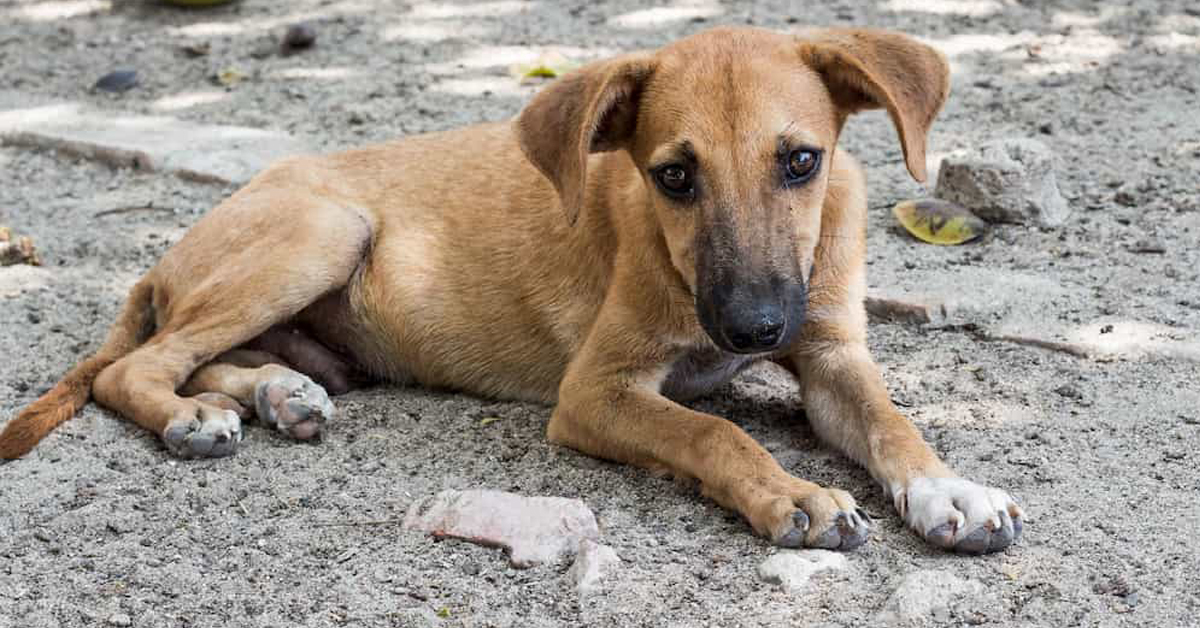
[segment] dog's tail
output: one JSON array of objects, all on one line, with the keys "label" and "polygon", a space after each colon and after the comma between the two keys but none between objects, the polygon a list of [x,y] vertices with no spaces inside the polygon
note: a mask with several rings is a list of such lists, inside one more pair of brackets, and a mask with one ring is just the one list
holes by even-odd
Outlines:
[{"label": "dog's tail", "polygon": [[73,368],[49,391],[23,410],[5,426],[0,436],[0,459],[13,460],[27,453],[56,427],[73,417],[90,398],[93,381],[107,367],[139,346],[153,330],[154,320],[152,303],[153,287],[149,281],[143,280],[134,286],[121,312],[103,344],[96,353]]}]

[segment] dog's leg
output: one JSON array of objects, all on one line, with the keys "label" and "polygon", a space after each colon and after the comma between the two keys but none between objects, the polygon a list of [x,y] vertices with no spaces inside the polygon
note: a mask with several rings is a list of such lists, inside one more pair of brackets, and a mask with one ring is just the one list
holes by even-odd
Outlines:
[{"label": "dog's leg", "polygon": [[703,494],[744,516],[756,532],[785,547],[805,546],[849,550],[865,542],[869,533],[868,521],[847,492],[822,487],[789,475],[768,452],[741,429],[724,419],[685,408],[658,394],[663,369],[644,366],[657,363],[664,356],[639,354],[639,350],[652,352],[657,344],[647,339],[630,340],[629,326],[606,322],[602,316],[580,355],[573,361],[560,388],[559,402],[548,427],[549,441],[574,448],[591,455],[699,480]]},{"label": "dog's leg", "polygon": [[263,333],[274,324],[287,321],[323,295],[345,286],[370,246],[372,226],[358,210],[316,201],[298,201],[301,192],[265,185],[255,190],[244,190],[200,222],[171,250],[147,277],[155,284],[158,329],[145,344],[108,367],[97,378],[92,389],[96,400],[159,435],[172,452],[183,457],[215,457],[233,454],[242,435],[238,414],[176,392],[199,366]]},{"label": "dog's leg", "polygon": [[233,351],[221,356],[196,370],[180,392],[185,396],[203,397],[208,394],[219,393],[246,408],[252,408],[258,420],[296,439],[308,439],[318,435],[323,424],[332,417],[334,408],[325,390],[306,375],[280,363],[274,356],[257,352]]},{"label": "dog's leg", "polygon": [[810,282],[808,314],[801,336],[782,363],[793,371],[800,382],[807,416],[818,435],[866,467],[888,493],[905,522],[932,544],[969,553],[996,551],[1007,547],[1022,532],[1021,509],[1005,492],[958,478],[938,457],[911,422],[893,406],[879,370],[866,346],[865,279],[865,188],[858,167],[843,156],[831,182],[822,221],[822,234]]}]

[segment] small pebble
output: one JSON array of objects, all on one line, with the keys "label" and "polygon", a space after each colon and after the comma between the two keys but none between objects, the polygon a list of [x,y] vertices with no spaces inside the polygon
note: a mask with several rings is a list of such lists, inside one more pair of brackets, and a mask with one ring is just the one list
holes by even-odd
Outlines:
[{"label": "small pebble", "polygon": [[317,33],[315,29],[307,23],[298,23],[288,27],[283,39],[282,45],[285,51],[296,51],[306,49],[312,46],[315,42],[317,38]]},{"label": "small pebble", "polygon": [[138,83],[138,76],[136,70],[117,70],[105,75],[98,80],[94,85],[95,89],[115,93],[124,92],[135,87]]},{"label": "small pebble", "polygon": [[122,613],[118,613],[108,617],[107,623],[112,626],[127,627],[132,625],[132,620],[129,615]]}]

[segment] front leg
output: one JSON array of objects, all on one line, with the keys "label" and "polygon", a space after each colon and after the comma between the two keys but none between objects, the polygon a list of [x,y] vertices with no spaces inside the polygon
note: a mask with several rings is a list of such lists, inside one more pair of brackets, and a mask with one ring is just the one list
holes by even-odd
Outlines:
[{"label": "front leg", "polygon": [[940,547],[973,555],[1006,549],[1022,532],[1022,510],[1005,492],[957,477],[936,455],[909,420],[899,413],[891,402],[877,367],[862,342],[806,342],[791,355],[801,387],[807,415],[817,435],[866,467],[890,497],[906,524],[929,542]]},{"label": "front leg", "polygon": [[847,492],[825,488],[789,475],[767,451],[742,430],[725,419],[691,410],[664,398],[658,391],[663,371],[660,360],[636,353],[638,348],[652,347],[653,343],[629,340],[628,326],[604,328],[599,324],[568,371],[560,387],[559,400],[548,427],[548,440],[597,457],[632,464],[678,477],[699,479],[703,494],[744,516],[756,532],[783,547],[814,547],[849,550],[865,542],[869,534],[869,521]]},{"label": "front leg", "polygon": [[906,524],[933,545],[966,553],[985,553],[1004,549],[1021,535],[1023,510],[1003,491],[958,478],[935,454],[915,427],[893,406],[881,375],[866,346],[865,279],[865,183],[855,161],[840,151],[822,215],[821,237],[815,251],[806,321],[800,337],[780,362],[795,374],[801,386],[806,413],[817,435],[866,467],[889,496]]}]

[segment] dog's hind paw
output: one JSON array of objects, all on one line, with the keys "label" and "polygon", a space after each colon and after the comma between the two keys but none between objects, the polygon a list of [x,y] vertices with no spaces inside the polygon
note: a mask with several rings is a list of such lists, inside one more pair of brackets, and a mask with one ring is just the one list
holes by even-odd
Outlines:
[{"label": "dog's hind paw", "polygon": [[243,437],[240,418],[236,412],[198,404],[195,408],[175,417],[169,422],[162,435],[162,440],[172,454],[182,458],[213,458],[233,455]]},{"label": "dog's hind paw", "polygon": [[1023,528],[1023,511],[1009,495],[1003,491],[959,478],[918,478],[894,494],[895,505],[905,522],[929,543],[941,548],[967,554],[984,554],[1003,550],[1019,538]]},{"label": "dog's hind paw", "polygon": [[326,421],[332,418],[334,407],[325,390],[306,376],[299,373],[288,373],[258,384],[255,391],[256,414],[259,420],[296,439],[305,440],[318,436]]}]

